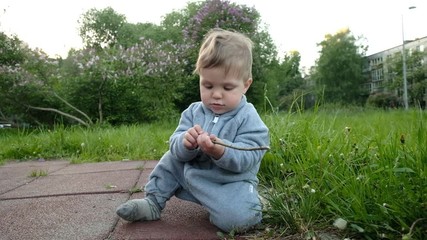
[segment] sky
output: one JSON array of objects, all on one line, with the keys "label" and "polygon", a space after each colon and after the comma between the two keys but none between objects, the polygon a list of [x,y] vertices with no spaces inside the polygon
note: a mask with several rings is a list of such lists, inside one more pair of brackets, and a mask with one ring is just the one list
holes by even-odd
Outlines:
[{"label": "sky", "polygon": [[[427,0],[286,0],[282,1],[268,0],[229,0],[232,2],[253,7],[260,13],[262,22],[266,27],[279,51],[279,57],[290,51],[298,51],[301,56],[301,66],[307,69],[312,66],[318,58],[320,49],[317,44],[324,40],[325,34],[334,34],[347,27],[355,37],[360,37],[364,39],[360,44],[369,45],[367,56],[402,44],[403,39],[408,40],[427,36]],[[80,49],[83,44],[78,32],[78,21],[82,14],[93,8],[100,10],[111,6],[117,13],[125,15],[128,23],[144,23],[148,22],[160,24],[162,17],[175,10],[184,9],[188,3],[195,0],[69,0],[0,0],[0,31],[9,34],[13,34],[33,48],[39,48],[52,57],[62,56],[64,59],[71,48]],[[413,6],[417,8],[408,9]]]}]

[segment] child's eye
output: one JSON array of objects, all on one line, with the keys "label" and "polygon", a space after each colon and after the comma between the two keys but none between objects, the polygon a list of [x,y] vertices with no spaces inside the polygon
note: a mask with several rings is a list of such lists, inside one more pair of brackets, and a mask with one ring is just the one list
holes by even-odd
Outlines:
[{"label": "child's eye", "polygon": [[227,91],[230,91],[234,89],[234,87],[232,86],[226,86],[223,88]]},{"label": "child's eye", "polygon": [[207,89],[212,89],[212,86],[210,85],[205,85],[203,86]]}]

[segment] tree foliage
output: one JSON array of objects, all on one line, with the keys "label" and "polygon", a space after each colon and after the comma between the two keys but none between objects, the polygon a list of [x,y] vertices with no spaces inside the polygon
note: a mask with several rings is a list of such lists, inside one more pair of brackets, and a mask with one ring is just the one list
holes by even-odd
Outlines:
[{"label": "tree foliage", "polygon": [[16,36],[8,36],[4,33],[0,33],[0,52],[4,53],[0,55],[0,120],[16,124],[24,122],[51,122],[52,114],[42,114],[38,111],[33,111],[30,106],[42,105],[55,106],[58,104],[47,94],[55,84],[56,78],[52,77],[56,74],[59,62],[53,59],[49,59],[47,55],[39,49],[32,50]]},{"label": "tree foliage", "polygon": [[167,117],[176,114],[174,103],[180,97],[177,89],[186,77],[182,69],[186,63],[186,59],[180,58],[182,52],[186,51],[186,46],[170,42],[157,43],[153,40],[143,39],[140,43],[128,48],[119,47],[106,49],[102,52],[88,49],[70,57],[77,68],[77,75],[64,84],[66,93],[72,104],[90,115],[94,121],[101,122],[105,120],[110,123],[115,124],[129,123],[141,121],[150,121],[159,120]]},{"label": "tree foliage", "polygon": [[[427,52],[415,49],[412,51],[406,50],[407,60],[406,58],[407,74],[408,92],[408,96],[409,104],[415,106],[421,105],[425,107],[425,102],[424,97],[427,87],[427,64],[423,63],[423,62],[427,56]],[[401,96],[403,94],[401,91],[403,84],[403,71],[402,54],[396,53],[391,57],[387,59],[387,63],[389,75],[391,81],[388,86],[391,90],[400,91]]]},{"label": "tree foliage", "polygon": [[83,14],[79,20],[81,37],[84,43],[84,49],[71,49],[66,59],[52,59],[40,50],[30,50],[19,39],[7,38],[3,34],[1,62],[1,113],[5,116],[21,115],[21,121],[35,123],[54,123],[54,122],[87,124],[98,123],[122,124],[139,122],[154,121],[175,116],[191,102],[200,100],[199,95],[198,77],[193,74],[199,47],[205,34],[211,29],[216,27],[239,31],[249,36],[254,43],[253,57],[254,59],[253,72],[254,83],[247,94],[250,101],[259,106],[268,94],[270,99],[277,99],[278,91],[265,91],[267,87],[275,88],[279,80],[273,78],[274,74],[268,74],[276,61],[276,48],[266,28],[262,25],[259,13],[254,8],[219,0],[208,0],[200,2],[190,2],[185,8],[166,15],[160,25],[145,23],[132,24],[127,22],[125,16],[115,12],[112,8],[92,9]]},{"label": "tree foliage", "polygon": [[[206,33],[213,28],[220,28],[234,31],[238,31],[249,36],[254,43],[253,57],[254,61],[253,66],[253,74],[254,82],[247,94],[250,101],[257,105],[261,104],[263,100],[263,90],[268,81],[264,72],[268,65],[277,55],[276,48],[270,36],[266,30],[262,28],[261,23],[260,15],[256,9],[222,0],[208,0],[203,2],[188,4],[187,9],[179,13],[174,12],[172,16],[166,16],[164,23],[168,26],[175,25],[182,28],[183,38],[184,42],[190,45],[190,51],[185,55],[189,60],[189,64],[186,69],[189,75],[193,72],[194,66],[197,59],[198,50]],[[178,103],[183,107],[190,102],[199,100],[197,77],[195,77],[185,84],[183,102]]]},{"label": "tree foliage", "polygon": [[271,96],[276,96],[276,99],[270,99],[272,105],[277,106],[281,110],[288,110],[291,106],[294,100],[296,94],[304,94],[306,86],[304,80],[300,71],[300,63],[301,57],[298,51],[294,51],[289,53],[285,53],[283,59],[280,61],[274,61],[270,64],[268,74],[268,78],[275,80],[270,84],[272,85],[267,87],[267,90],[272,93]]},{"label": "tree foliage", "polygon": [[79,31],[81,37],[84,44],[87,48],[97,48],[97,49],[109,46],[110,47],[114,46],[117,43],[120,30],[126,22],[126,18],[124,15],[116,13],[110,6],[102,10],[91,9],[82,15],[79,21],[80,25]]},{"label": "tree foliage", "polygon": [[316,63],[316,69],[314,78],[318,86],[323,88],[324,100],[327,102],[349,104],[363,104],[367,95],[363,88],[363,84],[365,81],[363,74],[363,57],[366,51],[366,47],[357,44],[357,40],[352,34],[349,29],[345,29],[336,33],[335,35],[327,34],[324,40],[318,44],[321,48],[320,52],[320,56]]}]

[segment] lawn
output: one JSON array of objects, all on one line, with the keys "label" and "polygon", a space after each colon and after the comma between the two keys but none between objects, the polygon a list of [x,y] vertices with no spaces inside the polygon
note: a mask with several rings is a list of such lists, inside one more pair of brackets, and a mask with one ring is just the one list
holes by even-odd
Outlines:
[{"label": "lawn", "polygon": [[[262,116],[270,129],[271,141],[271,149],[264,157],[259,174],[260,182],[260,191],[265,200],[264,224],[267,230],[263,231],[264,237],[291,236],[298,236],[304,239],[312,239],[324,232],[333,233],[341,238],[372,239],[426,239],[427,233],[427,112],[416,110],[402,110],[380,111],[359,109],[355,110],[335,109],[300,113],[276,113]],[[21,161],[36,159],[69,159],[74,163],[104,161],[159,159],[168,147],[168,138],[177,125],[173,122],[113,127],[93,127],[89,129],[77,126],[69,127],[58,125],[50,129],[41,128],[33,129],[0,129],[0,164],[13,159]]]}]

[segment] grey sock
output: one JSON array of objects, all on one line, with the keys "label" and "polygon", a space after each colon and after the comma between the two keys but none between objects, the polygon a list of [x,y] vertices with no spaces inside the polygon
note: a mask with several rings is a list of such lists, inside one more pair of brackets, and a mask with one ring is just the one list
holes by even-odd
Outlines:
[{"label": "grey sock", "polygon": [[117,215],[124,219],[128,221],[145,221],[156,220],[160,219],[160,211],[156,204],[149,198],[143,199],[134,199],[120,205],[116,210]]}]

